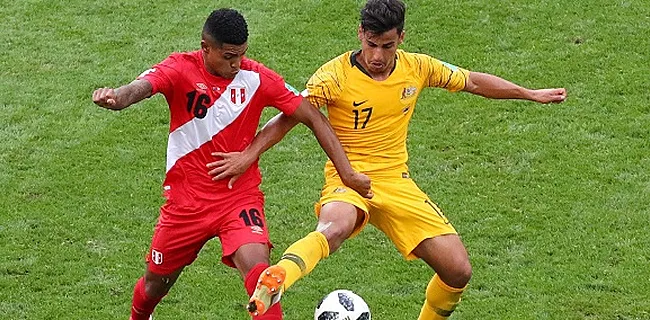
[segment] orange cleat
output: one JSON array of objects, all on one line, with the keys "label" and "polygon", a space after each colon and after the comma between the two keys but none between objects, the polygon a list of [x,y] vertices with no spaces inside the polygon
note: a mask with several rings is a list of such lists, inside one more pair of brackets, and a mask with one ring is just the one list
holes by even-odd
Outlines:
[{"label": "orange cleat", "polygon": [[247,309],[251,316],[257,316],[262,315],[273,305],[279,301],[284,290],[284,283],[286,275],[285,269],[280,266],[274,265],[267,268],[261,273],[255,290],[252,296],[250,297]]}]

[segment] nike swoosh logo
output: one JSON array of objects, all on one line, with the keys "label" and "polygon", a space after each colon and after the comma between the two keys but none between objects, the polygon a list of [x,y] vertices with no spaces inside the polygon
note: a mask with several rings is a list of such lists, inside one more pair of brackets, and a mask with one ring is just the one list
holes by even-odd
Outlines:
[{"label": "nike swoosh logo", "polygon": [[369,100],[364,100],[359,102],[353,101],[353,107],[357,107],[367,102]]}]

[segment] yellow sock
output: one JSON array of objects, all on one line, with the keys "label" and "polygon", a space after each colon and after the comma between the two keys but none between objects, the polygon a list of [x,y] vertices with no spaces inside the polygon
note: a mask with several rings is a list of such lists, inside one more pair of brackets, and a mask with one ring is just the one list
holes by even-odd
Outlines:
[{"label": "yellow sock", "polygon": [[452,313],[461,299],[461,296],[466,287],[462,288],[453,288],[444,283],[436,274],[429,283],[426,290],[426,299],[419,316],[417,320],[443,320],[448,318]]},{"label": "yellow sock", "polygon": [[284,286],[285,290],[298,280],[311,272],[319,261],[329,256],[329,248],[328,241],[322,233],[315,231],[310,233],[305,237],[292,244],[284,253],[281,259],[277,264],[285,269],[286,275]]}]

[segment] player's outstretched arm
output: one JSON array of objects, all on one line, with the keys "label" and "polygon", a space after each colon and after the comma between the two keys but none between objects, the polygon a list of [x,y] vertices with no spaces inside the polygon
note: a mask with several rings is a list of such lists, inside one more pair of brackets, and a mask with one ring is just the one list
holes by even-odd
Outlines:
[{"label": "player's outstretched arm", "polygon": [[489,74],[477,72],[470,72],[464,91],[468,92],[488,98],[497,99],[523,99],[533,101],[540,103],[558,103],[563,102],[566,98],[566,89],[562,88],[542,89],[535,90],[522,87],[499,77]]},{"label": "player's outstretched arm", "polygon": [[152,92],[152,86],[150,82],[143,79],[139,79],[115,89],[111,88],[102,88],[94,90],[92,97],[94,103],[102,107],[113,110],[121,110],[150,96]]},{"label": "player's outstretched arm", "polygon": [[356,172],[352,167],[338,138],[326,117],[305,98],[301,103],[297,110],[292,115],[292,117],[303,123],[311,129],[325,152],[333,163],[343,183],[357,192],[362,196],[368,198],[372,198],[373,194],[371,190],[371,181],[366,175]]}]

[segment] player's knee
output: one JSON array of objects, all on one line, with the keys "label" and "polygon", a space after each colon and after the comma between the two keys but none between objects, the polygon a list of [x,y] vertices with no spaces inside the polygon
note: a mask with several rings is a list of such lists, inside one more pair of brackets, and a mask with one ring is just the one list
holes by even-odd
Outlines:
[{"label": "player's knee", "polygon": [[448,273],[447,279],[443,281],[449,285],[456,288],[462,288],[466,286],[469,282],[471,278],[472,274],[472,269],[471,265],[468,260],[457,264]]},{"label": "player's knee", "polygon": [[165,296],[168,292],[173,282],[166,278],[157,278],[145,277],[145,292],[148,297],[156,299]]},{"label": "player's knee", "polygon": [[332,222],[328,228],[322,232],[325,236],[328,242],[330,254],[336,251],[342,244],[351,234],[354,229],[354,224],[346,223],[342,221],[340,222]]},{"label": "player's knee", "polygon": [[358,215],[356,207],[348,204],[342,204],[328,203],[322,208],[317,229],[320,232],[324,235],[328,242],[330,254],[336,251],[342,244],[353,232],[358,219],[362,221],[362,216]]},{"label": "player's knee", "polygon": [[467,263],[460,268],[459,267],[458,277],[458,281],[465,284],[464,285],[464,286],[468,284],[472,276],[472,268],[469,262],[467,262]]}]

